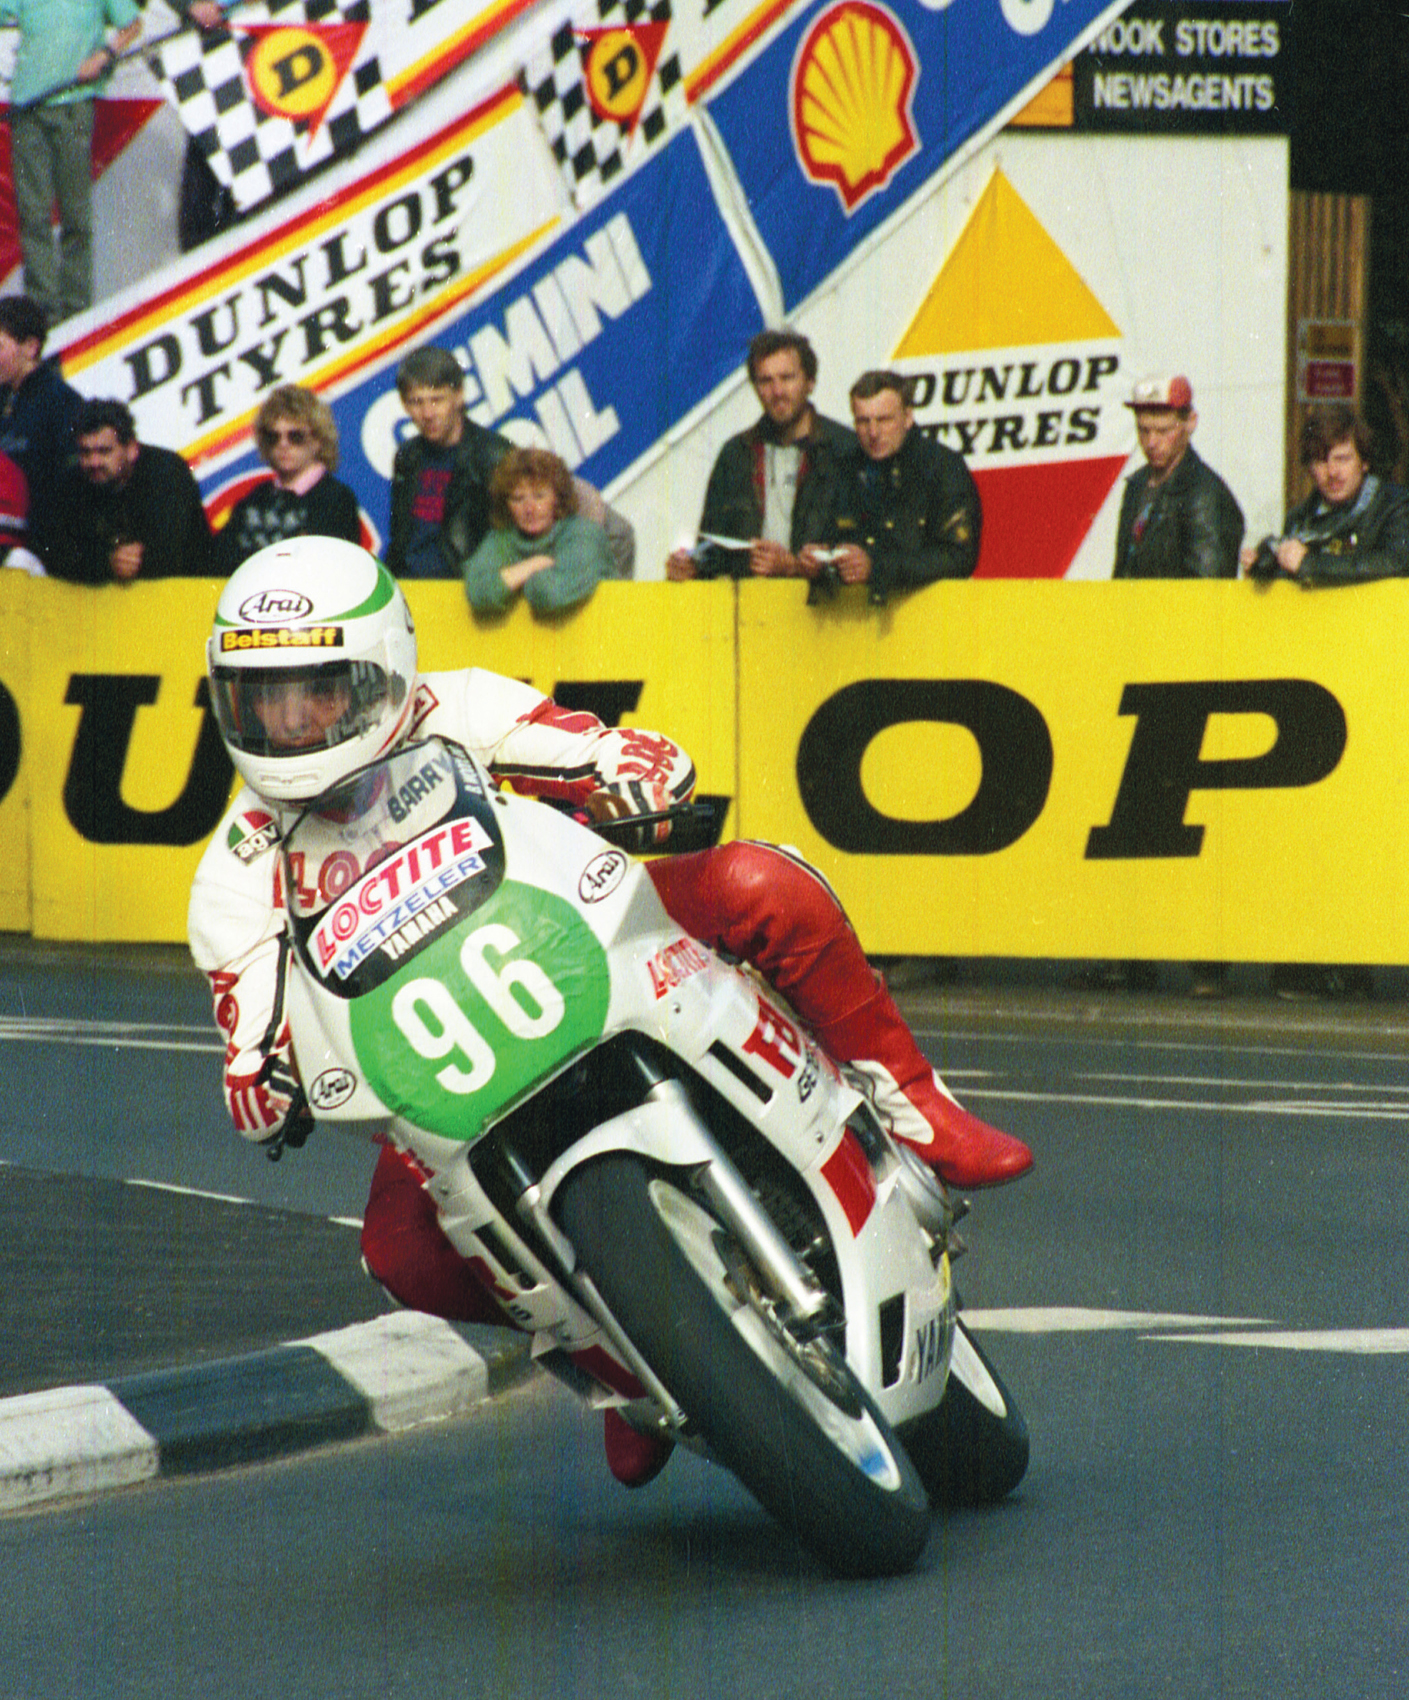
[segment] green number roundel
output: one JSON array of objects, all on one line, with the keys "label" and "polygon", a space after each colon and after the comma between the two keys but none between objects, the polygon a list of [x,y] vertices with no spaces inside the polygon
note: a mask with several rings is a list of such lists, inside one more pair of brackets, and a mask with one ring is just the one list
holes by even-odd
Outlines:
[{"label": "green number roundel", "polygon": [[601,1036],[611,991],[606,952],[570,903],[539,889],[506,881],[489,901],[442,938],[424,947],[394,977],[350,1006],[351,1035],[364,1076],[388,1107],[430,1131],[454,1139],[472,1140],[490,1116],[558,1062]]}]

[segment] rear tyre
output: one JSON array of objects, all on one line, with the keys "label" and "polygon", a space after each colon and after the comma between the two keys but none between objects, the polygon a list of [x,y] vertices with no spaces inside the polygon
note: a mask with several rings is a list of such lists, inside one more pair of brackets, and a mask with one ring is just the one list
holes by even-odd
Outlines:
[{"label": "rear tyre", "polygon": [[933,1504],[946,1509],[987,1505],[1001,1500],[1020,1483],[1029,1462],[1029,1439],[1026,1424],[996,1370],[959,1320],[956,1324],[953,1361],[943,1400],[935,1410],[898,1428],[897,1433],[925,1485]]},{"label": "rear tyre", "polygon": [[691,1192],[631,1157],[613,1155],[569,1176],[558,1195],[557,1214],[587,1273],[621,1326],[705,1439],[711,1456],[732,1471],[767,1511],[832,1569],[847,1576],[900,1574],[915,1565],[928,1539],[930,1516],[924,1488],[887,1424],[830,1341],[799,1339],[779,1323],[759,1293],[738,1244]]}]

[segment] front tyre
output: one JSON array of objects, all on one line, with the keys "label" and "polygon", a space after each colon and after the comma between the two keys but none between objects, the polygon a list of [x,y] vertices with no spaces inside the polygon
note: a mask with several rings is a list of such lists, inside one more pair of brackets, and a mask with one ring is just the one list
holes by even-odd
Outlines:
[{"label": "front tyre", "polygon": [[958,1319],[956,1323],[950,1373],[941,1403],[932,1411],[899,1427],[898,1433],[936,1506],[950,1509],[994,1504],[1014,1489],[1025,1474],[1029,1457],[1028,1427],[994,1367]]},{"label": "front tyre", "polygon": [[827,1341],[800,1339],[779,1322],[760,1298],[739,1245],[691,1193],[632,1157],[613,1155],[570,1175],[558,1195],[557,1214],[585,1269],[622,1328],[703,1436],[713,1457],[735,1474],[763,1506],[833,1570],[846,1575],[874,1576],[904,1573],[916,1563],[929,1536],[929,1506],[914,1468],[839,1353]]}]

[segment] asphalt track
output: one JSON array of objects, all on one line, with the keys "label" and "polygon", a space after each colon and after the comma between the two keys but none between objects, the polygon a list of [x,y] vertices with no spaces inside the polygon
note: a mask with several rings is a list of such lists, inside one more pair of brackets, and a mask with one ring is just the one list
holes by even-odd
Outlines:
[{"label": "asphalt track", "polygon": [[[0,1200],[7,1302],[0,1309],[0,1505],[30,1503],[152,1474],[220,1467],[461,1411],[528,1372],[524,1342],[495,1330],[407,1332],[358,1263],[355,1233],[372,1157],[353,1146],[290,1154],[275,1171],[228,1134],[213,1085],[220,1047],[207,1019],[204,986],[180,951],[74,951],[11,939],[0,945],[0,1066],[13,1087],[5,1093]],[[1056,974],[1001,983],[914,988],[900,997],[943,1070],[943,1034],[970,1021],[993,1031],[1105,1030],[1198,1043],[1258,1036],[1292,1045],[1336,1039],[1409,1052],[1409,1010],[1397,1000],[1291,1010],[1252,995],[1205,1007],[1170,993],[1141,997],[1075,992]],[[982,1079],[960,1094],[985,1114]],[[114,1476],[102,1473],[114,1451],[123,1459]],[[372,1363],[372,1386],[351,1362]],[[133,1455],[129,1416],[141,1435]]]}]

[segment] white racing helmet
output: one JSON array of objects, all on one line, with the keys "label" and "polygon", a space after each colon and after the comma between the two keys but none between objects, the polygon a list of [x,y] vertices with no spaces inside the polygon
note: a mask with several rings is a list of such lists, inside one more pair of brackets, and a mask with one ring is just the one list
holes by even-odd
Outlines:
[{"label": "white racing helmet", "polygon": [[366,550],[342,540],[307,535],[266,547],[241,564],[221,593],[206,653],[212,700],[221,736],[239,774],[269,802],[304,803],[393,746],[408,726],[413,706],[417,655],[413,623],[401,589],[387,570]]}]

